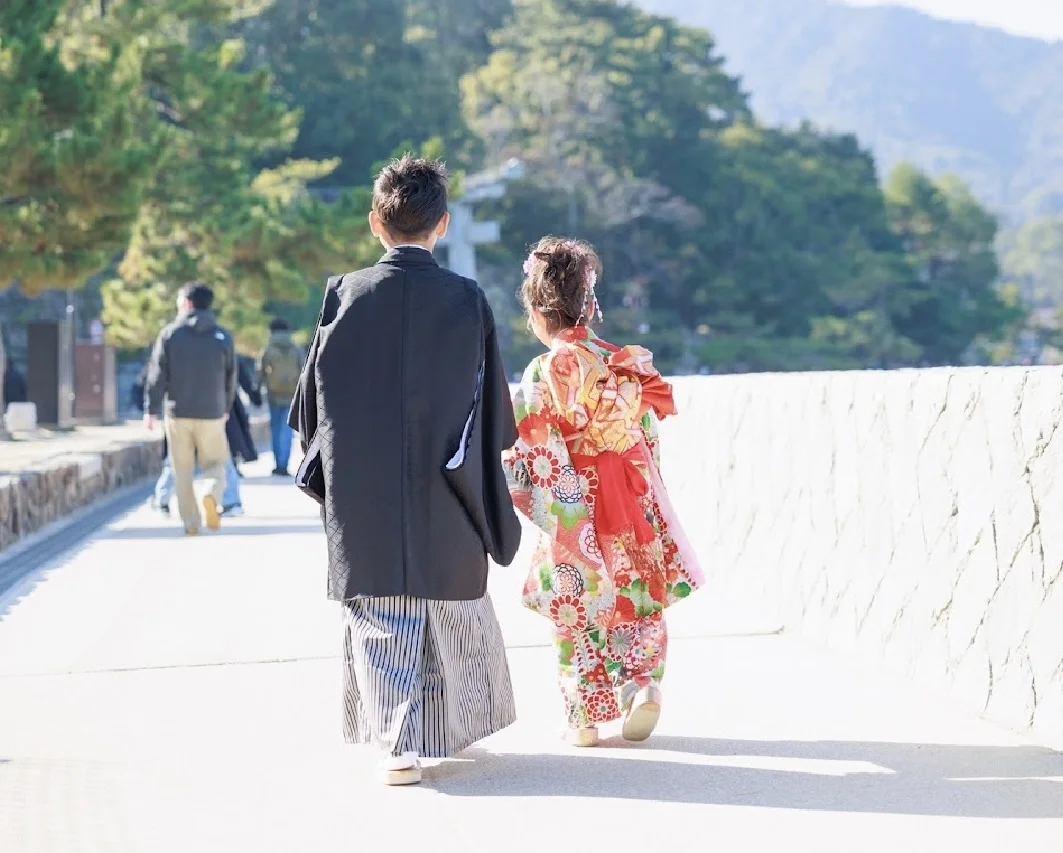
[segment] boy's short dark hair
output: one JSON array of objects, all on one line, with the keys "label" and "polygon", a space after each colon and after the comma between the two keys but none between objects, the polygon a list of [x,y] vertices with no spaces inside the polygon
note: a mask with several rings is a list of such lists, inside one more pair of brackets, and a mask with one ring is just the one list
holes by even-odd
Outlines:
[{"label": "boy's short dark hair", "polygon": [[182,287],[182,294],[184,298],[190,301],[194,310],[210,310],[213,304],[214,298],[214,294],[211,288],[200,282],[192,282]]},{"label": "boy's short dark hair", "polygon": [[425,237],[436,227],[447,211],[448,174],[445,165],[441,161],[415,158],[408,154],[384,167],[375,181],[373,193],[373,209],[389,233],[397,237],[410,238]]},{"label": "boy's short dark hair", "polygon": [[273,319],[270,323],[270,331],[275,332],[288,331],[290,328],[289,323],[283,318],[277,318]]}]

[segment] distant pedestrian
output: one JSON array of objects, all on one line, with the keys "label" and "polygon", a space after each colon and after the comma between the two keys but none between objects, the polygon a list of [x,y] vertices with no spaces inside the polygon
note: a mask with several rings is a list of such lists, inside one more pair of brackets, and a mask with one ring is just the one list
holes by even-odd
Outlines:
[{"label": "distant pedestrian", "polygon": [[25,377],[11,360],[8,360],[3,373],[3,399],[7,404],[14,403],[24,403],[28,401],[28,387]]},{"label": "distant pedestrian", "polygon": [[292,400],[298,385],[305,359],[305,352],[292,340],[289,325],[283,318],[275,318],[270,325],[270,340],[259,358],[259,374],[261,386],[265,388],[269,408],[274,469],[273,474],[279,476],[287,475],[293,434],[288,424],[288,415]]},{"label": "distant pedestrian", "polygon": [[165,429],[170,461],[173,467],[179,510],[187,535],[198,534],[203,520],[195,499],[194,478],[197,459],[207,478],[209,490],[203,500],[203,511],[208,529],[219,529],[227,476],[226,468],[230,458],[225,425],[236,392],[236,362],[233,340],[229,332],[218,325],[212,310],[214,295],[209,286],[196,282],[183,287],[178,298],[179,317],[161,332],[155,345],[145,389],[145,423],[152,429],[165,406]]},{"label": "distant pedestrian", "polygon": [[596,290],[600,261],[592,247],[573,239],[542,238],[525,262],[521,295],[531,330],[549,350],[529,364],[514,400],[519,441],[504,457],[515,505],[540,529],[541,543],[524,587],[523,603],[552,622],[567,722],[566,738],[573,746],[588,747],[598,744],[598,726],[622,718],[622,737],[641,742],[650,736],[658,721],[668,644],[663,610],[691,594],[701,584],[701,571],[672,508],[659,472],[658,420],[676,414],[672,389],[653,365],[651,352],[639,346],[616,346],[597,337],[589,326],[596,314],[601,319]]},{"label": "distant pedestrian", "polygon": [[[6,381],[0,381],[0,440],[6,440],[8,437],[5,420],[5,416],[7,404],[6,397]],[[0,377],[6,377],[7,357],[2,334],[0,334]]]},{"label": "distant pedestrian", "polygon": [[130,391],[130,408],[141,413],[142,416],[145,412],[145,391],[151,364],[150,356],[138,372]]},{"label": "distant pedestrian", "polygon": [[[131,389],[131,409],[140,412],[142,416],[147,413],[145,402],[147,382],[150,371],[151,363],[150,356],[138,372]],[[159,483],[165,478],[172,484],[172,470],[169,465],[167,441],[164,434],[161,449],[161,456],[163,468],[159,478]],[[159,487],[158,482],[150,504],[150,506],[169,518],[170,512],[168,498],[166,503],[160,504],[157,498]]]},{"label": "distant pedestrian", "polygon": [[[241,475],[236,463],[237,459],[247,464],[258,460],[258,454],[247,411],[240,396],[236,394],[226,425],[226,432],[231,455],[227,475],[228,482],[224,500],[223,513],[226,517],[243,515],[243,508],[239,482]],[[262,396],[255,375],[254,360],[238,356],[238,386],[246,393],[251,406],[262,406]]]},{"label": "distant pedestrian", "polygon": [[[236,517],[244,514],[240,485],[241,475],[236,464],[237,459],[247,462],[254,462],[258,458],[246,410],[239,395],[236,395],[225,426],[230,455],[226,465],[226,484],[223,497],[222,514],[227,517]],[[173,494],[175,481],[172,464],[166,453],[164,441],[164,465],[155,487],[153,502],[155,508],[166,517],[170,514],[169,505]],[[253,368],[249,368],[243,358],[238,357],[238,385],[247,394],[252,405],[261,405],[261,395],[254,380]],[[195,476],[202,475],[198,463],[195,470]]]}]

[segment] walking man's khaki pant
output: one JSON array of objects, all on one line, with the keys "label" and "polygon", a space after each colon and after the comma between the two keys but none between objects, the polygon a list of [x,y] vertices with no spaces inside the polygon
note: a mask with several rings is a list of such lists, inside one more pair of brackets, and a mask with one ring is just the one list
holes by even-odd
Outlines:
[{"label": "walking man's khaki pant", "polygon": [[213,508],[208,508],[208,523],[213,510],[216,518],[217,509],[221,507],[226,483],[226,467],[229,451],[225,427],[225,419],[205,420],[167,417],[165,427],[169,454],[174,474],[175,489],[179,511],[186,531],[195,532],[200,531],[202,520],[194,489],[194,476],[197,458],[207,481],[207,496],[213,499]]}]

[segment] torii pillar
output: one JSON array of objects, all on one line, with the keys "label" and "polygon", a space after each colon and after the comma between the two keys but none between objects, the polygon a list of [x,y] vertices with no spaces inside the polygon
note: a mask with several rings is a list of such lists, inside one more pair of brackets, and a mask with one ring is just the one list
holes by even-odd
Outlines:
[{"label": "torii pillar", "polygon": [[472,208],[468,203],[460,202],[450,206],[451,218],[447,236],[440,244],[446,247],[448,255],[448,268],[459,275],[477,281],[476,246],[497,243],[500,239],[500,224],[496,221],[474,221]]},{"label": "torii pillar", "polygon": [[447,236],[438,244],[447,249],[449,269],[458,274],[477,281],[476,246],[500,242],[500,224],[496,221],[475,221],[473,217],[474,205],[482,200],[502,198],[505,193],[505,182],[523,177],[523,164],[516,160],[511,160],[497,171],[475,175],[466,179],[466,192],[461,199],[449,205],[451,219]]}]

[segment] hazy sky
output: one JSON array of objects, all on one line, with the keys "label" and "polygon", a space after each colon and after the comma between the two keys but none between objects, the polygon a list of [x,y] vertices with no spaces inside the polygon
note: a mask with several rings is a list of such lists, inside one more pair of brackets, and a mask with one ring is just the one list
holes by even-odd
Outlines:
[{"label": "hazy sky", "polygon": [[1063,40],[1063,0],[887,0],[841,0],[851,5],[867,6],[874,5],[900,5],[912,7],[942,18],[970,21],[1007,30],[1016,33],[1054,40]]}]

